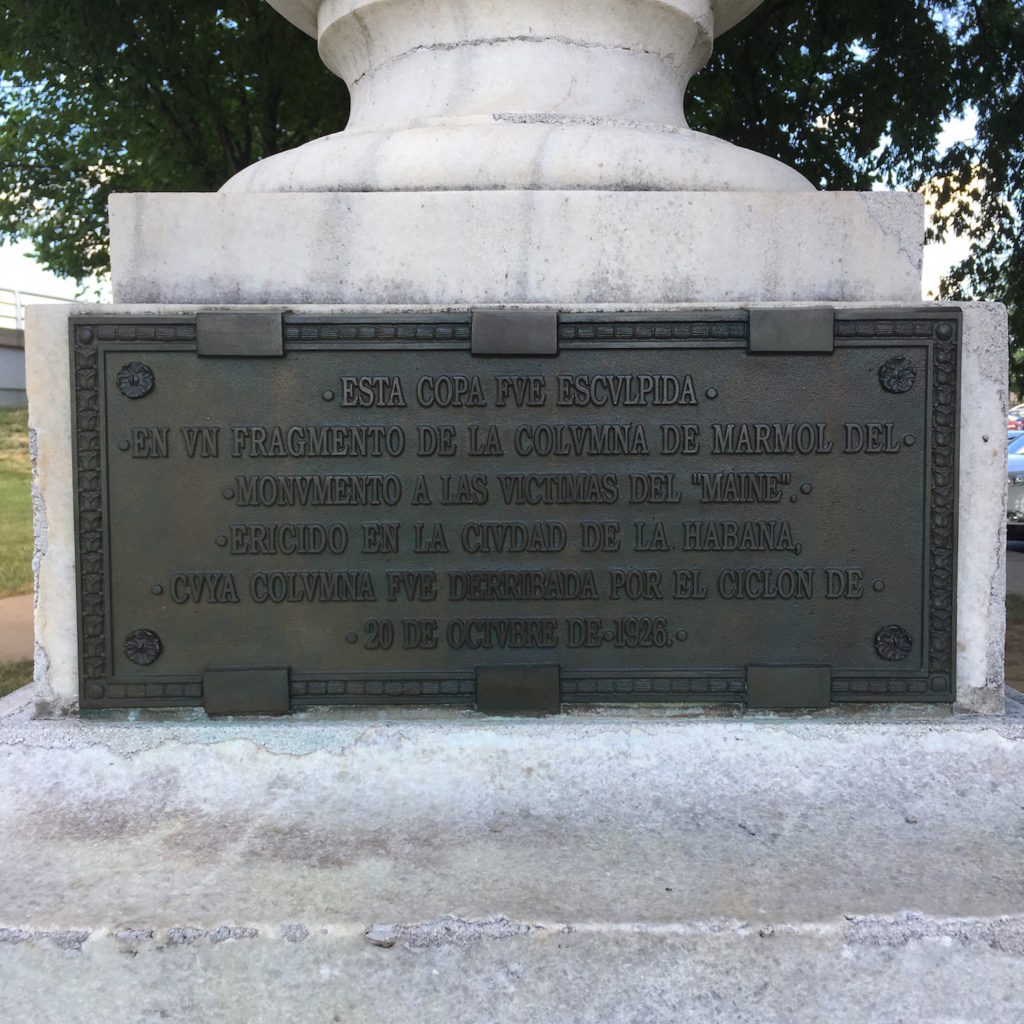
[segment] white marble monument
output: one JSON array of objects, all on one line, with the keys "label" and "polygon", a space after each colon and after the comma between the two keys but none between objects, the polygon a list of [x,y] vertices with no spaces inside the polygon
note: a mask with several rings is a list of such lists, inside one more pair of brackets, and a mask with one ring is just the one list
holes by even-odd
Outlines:
[{"label": "white marble monument", "polygon": [[223,187],[228,192],[551,190],[810,192],[813,187],[795,171],[779,162],[688,129],[684,112],[685,87],[711,56],[713,39],[758,6],[761,0],[563,0],[522,0],[394,0],[368,3],[271,0],[272,6],[317,41],[320,58],[350,87],[352,116],[345,131],[263,161],[241,172]]},{"label": "white marble monument", "polygon": [[[776,714],[600,708],[543,721],[489,719],[458,711],[303,712],[287,719],[207,720],[201,711],[79,717],[67,316],[85,305],[31,310],[27,351],[36,523],[36,686],[0,701],[0,831],[6,842],[0,894],[0,985],[9,1017],[31,1022],[317,1020],[695,1022],[1011,1021],[1024,1017],[1021,775],[1024,770],[1024,726],[1003,714],[1003,519],[1006,320],[1001,306],[963,306],[956,706]],[[379,0],[271,0],[351,85],[354,115],[349,130],[247,169],[216,195],[117,196],[111,206],[115,302],[100,313],[175,313],[210,307],[325,312],[455,310],[494,305],[650,311],[713,303],[919,306],[923,211],[919,196],[818,194],[794,171],[686,129],[684,85],[707,59],[714,38],[757,6],[756,0]]]},{"label": "white marble monument", "polygon": [[370,3],[273,0],[272,5],[317,40],[321,58],[350,85],[352,114],[347,130],[257,163],[227,182],[219,195],[114,195],[111,222],[114,297],[117,302],[350,303],[422,304],[766,302],[773,301],[918,301],[920,294],[923,201],[909,194],[820,194],[797,172],[773,160],[687,128],[683,106],[687,81],[709,58],[713,39],[759,5],[753,0],[608,0],[558,3],[547,0],[386,0]]}]

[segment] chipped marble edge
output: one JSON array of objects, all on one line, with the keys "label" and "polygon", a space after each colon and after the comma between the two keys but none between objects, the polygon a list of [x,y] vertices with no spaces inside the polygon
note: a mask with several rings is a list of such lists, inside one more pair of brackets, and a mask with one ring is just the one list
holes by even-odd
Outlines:
[{"label": "chipped marble edge", "polygon": [[432,757],[432,745],[441,738],[468,743],[478,743],[482,733],[493,742],[529,742],[539,757],[568,743],[587,744],[622,735],[696,742],[727,737],[757,742],[782,742],[794,746],[842,741],[881,743],[892,748],[894,755],[904,756],[909,744],[929,745],[939,738],[974,745],[984,737],[1000,746],[1024,743],[1024,712],[1008,716],[948,715],[943,718],[920,718],[903,715],[839,717],[825,713],[786,715],[775,713],[737,715],[729,718],[705,716],[640,717],[626,708],[621,715],[565,715],[542,719],[494,719],[454,709],[360,709],[357,713],[332,708],[296,712],[286,717],[209,720],[200,709],[88,713],[85,717],[35,718],[30,686],[0,699],[0,749],[18,747],[70,750],[97,745],[125,758],[166,745],[214,747],[219,744],[250,743],[271,754],[291,756],[320,752],[346,753],[361,745],[393,742],[396,738],[421,747],[421,756]]},{"label": "chipped marble edge", "polygon": [[502,914],[473,920],[452,914],[421,922],[398,923],[333,922],[233,923],[207,927],[185,924],[157,928],[145,926],[23,928],[0,925],[0,948],[27,945],[73,955],[85,953],[87,945],[113,941],[124,953],[163,952],[176,948],[196,952],[230,943],[257,941],[295,945],[307,942],[369,946],[398,953],[422,953],[449,947],[465,949],[481,942],[532,940],[554,934],[573,934],[588,938],[651,938],[686,941],[709,936],[726,936],[737,940],[775,938],[808,939],[816,943],[832,940],[849,947],[902,947],[917,942],[935,941],[987,946],[995,952],[1024,957],[1024,916],[1011,914],[992,917],[937,917],[906,910],[896,915],[848,914],[836,919],[784,921],[746,920],[713,917],[666,923],[593,921],[513,920]]}]

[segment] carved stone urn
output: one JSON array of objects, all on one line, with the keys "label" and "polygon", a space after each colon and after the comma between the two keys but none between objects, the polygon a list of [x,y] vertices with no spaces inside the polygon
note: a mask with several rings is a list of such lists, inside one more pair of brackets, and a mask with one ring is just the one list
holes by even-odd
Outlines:
[{"label": "carved stone urn", "polygon": [[268,0],[280,13],[317,40],[320,57],[350,87],[352,111],[348,129],[255,164],[228,181],[224,191],[385,191],[521,189],[812,191],[803,176],[779,162],[687,128],[683,99],[688,81],[709,59],[714,38],[755,9],[762,0]]}]

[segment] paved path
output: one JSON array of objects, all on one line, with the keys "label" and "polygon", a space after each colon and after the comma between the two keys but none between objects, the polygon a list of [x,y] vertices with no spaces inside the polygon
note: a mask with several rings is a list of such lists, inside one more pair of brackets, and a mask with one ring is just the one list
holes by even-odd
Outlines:
[{"label": "paved path", "polygon": [[27,660],[33,658],[33,594],[28,594],[15,597],[0,599],[0,662]]}]

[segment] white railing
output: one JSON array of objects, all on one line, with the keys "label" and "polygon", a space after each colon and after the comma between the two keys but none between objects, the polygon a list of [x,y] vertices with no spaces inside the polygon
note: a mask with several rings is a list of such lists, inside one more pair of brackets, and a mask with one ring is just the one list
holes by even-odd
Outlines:
[{"label": "white railing", "polygon": [[69,302],[74,301],[72,297],[51,295],[10,288],[0,287],[0,327],[5,327],[17,329],[24,329],[24,307],[29,304],[55,302]]}]

